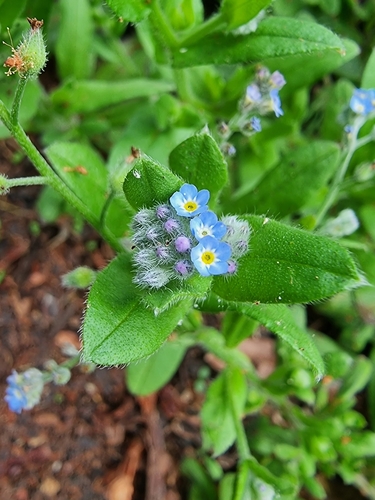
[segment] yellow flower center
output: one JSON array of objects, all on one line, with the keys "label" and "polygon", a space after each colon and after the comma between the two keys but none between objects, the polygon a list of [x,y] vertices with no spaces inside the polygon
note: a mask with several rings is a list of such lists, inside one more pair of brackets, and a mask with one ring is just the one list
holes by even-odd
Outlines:
[{"label": "yellow flower center", "polygon": [[194,201],[190,200],[184,204],[184,207],[185,211],[189,212],[193,212],[198,208],[198,204]]},{"label": "yellow flower center", "polygon": [[208,265],[212,264],[215,260],[215,254],[211,251],[206,250],[206,251],[202,253],[201,258],[202,262],[207,265]]}]

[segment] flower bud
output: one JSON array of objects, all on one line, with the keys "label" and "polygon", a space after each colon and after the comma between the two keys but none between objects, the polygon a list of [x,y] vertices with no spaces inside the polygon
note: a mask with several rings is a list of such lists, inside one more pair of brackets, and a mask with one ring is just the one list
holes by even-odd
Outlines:
[{"label": "flower bud", "polygon": [[12,56],[8,57],[3,65],[9,68],[7,75],[10,75],[18,72],[21,78],[28,78],[36,77],[43,69],[47,60],[47,53],[42,31],[43,21],[39,21],[33,17],[33,19],[27,18],[30,25],[30,30],[27,32],[22,41],[16,49],[12,47]]},{"label": "flower bud", "polygon": [[61,281],[62,281],[62,285],[68,288],[73,288],[84,289],[89,287],[95,280],[96,272],[88,267],[84,266],[81,266],[66,274],[62,276]]}]

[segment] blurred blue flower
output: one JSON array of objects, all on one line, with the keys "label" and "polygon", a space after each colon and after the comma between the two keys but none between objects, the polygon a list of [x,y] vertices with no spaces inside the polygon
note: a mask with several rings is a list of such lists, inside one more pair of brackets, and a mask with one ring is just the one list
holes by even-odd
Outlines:
[{"label": "blurred blue flower", "polygon": [[170,202],[176,211],[178,215],[185,217],[193,217],[209,209],[207,203],[210,197],[210,192],[206,189],[198,191],[195,185],[189,184],[184,184],[180,189],[171,196]]},{"label": "blurred blue flower", "polygon": [[271,89],[270,92],[271,105],[273,110],[275,113],[276,117],[280,117],[284,114],[282,109],[281,108],[281,101],[278,93],[278,89]]},{"label": "blurred blue flower", "polygon": [[260,102],[262,98],[262,95],[259,88],[257,84],[253,83],[249,85],[248,86],[246,90],[245,102],[246,106],[254,103]]},{"label": "blurred blue flower", "polygon": [[353,93],[352,97],[350,101],[350,107],[356,114],[365,116],[375,110],[375,89],[355,89]]},{"label": "blurred blue flower", "polygon": [[231,248],[229,244],[222,242],[211,236],[206,236],[200,241],[198,245],[191,250],[191,259],[198,272],[203,276],[218,275],[228,273],[228,260],[231,255]]},{"label": "blurred blue flower", "polygon": [[190,221],[190,228],[192,233],[195,238],[199,241],[206,236],[212,236],[220,240],[226,233],[227,229],[224,223],[218,220],[217,216],[214,212],[210,211],[206,211]]},{"label": "blurred blue flower", "polygon": [[23,409],[30,409],[39,403],[44,384],[43,375],[41,371],[35,368],[31,368],[19,375],[14,369],[11,375],[7,377],[8,386],[6,392],[5,400],[8,404],[10,410],[20,414]]}]

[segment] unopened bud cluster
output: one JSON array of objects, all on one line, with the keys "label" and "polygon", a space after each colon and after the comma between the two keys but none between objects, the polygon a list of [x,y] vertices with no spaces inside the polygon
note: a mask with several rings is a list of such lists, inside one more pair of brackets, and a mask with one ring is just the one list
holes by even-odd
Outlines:
[{"label": "unopened bud cluster", "polygon": [[9,68],[6,74],[9,76],[17,72],[21,78],[28,78],[36,77],[43,69],[47,60],[47,53],[42,31],[43,21],[39,21],[34,18],[32,19],[28,18],[28,20],[30,27],[29,31],[24,35],[23,39],[16,49],[12,47],[12,55],[6,59],[4,66]]},{"label": "unopened bud cluster", "polygon": [[245,136],[249,137],[262,130],[261,121],[257,115],[264,115],[270,112],[274,112],[277,118],[283,115],[279,91],[286,83],[282,74],[278,71],[271,73],[266,67],[259,67],[255,75],[254,81],[248,85],[246,92],[239,104],[239,112],[227,123],[222,122],[218,127],[218,132],[221,138],[221,148],[224,154],[232,157],[236,152],[234,147],[228,140],[234,132],[239,132]]},{"label": "unopened bud cluster", "polygon": [[135,216],[132,223],[133,239],[135,250],[133,262],[136,271],[134,282],[142,287],[156,289],[163,287],[173,279],[183,280],[196,273],[205,276],[236,273],[237,267],[236,259],[247,252],[250,230],[248,223],[240,220],[234,216],[228,216],[219,221],[216,214],[208,209],[207,204],[210,195],[209,191],[205,189],[198,191],[194,185],[184,184],[181,189],[173,194],[168,203],[158,205],[153,208],[141,209]]}]

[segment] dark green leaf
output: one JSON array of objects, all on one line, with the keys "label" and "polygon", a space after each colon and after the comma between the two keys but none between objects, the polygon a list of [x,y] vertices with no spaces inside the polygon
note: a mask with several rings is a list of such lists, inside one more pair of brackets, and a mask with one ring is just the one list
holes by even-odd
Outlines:
[{"label": "dark green leaf", "polygon": [[223,0],[220,11],[228,25],[226,29],[230,30],[234,29],[247,23],[256,16],[259,12],[270,4],[272,0]]},{"label": "dark green leaf", "polygon": [[165,342],[159,350],[150,357],[135,364],[129,365],[126,370],[126,375],[127,385],[131,393],[138,395],[145,395],[153,393],[163,387],[172,377],[177,370],[189,345],[181,340],[174,340]]},{"label": "dark green leaf", "polygon": [[117,16],[123,20],[128,22],[135,23],[139,22],[146,18],[150,12],[149,0],[106,0],[106,2]]},{"label": "dark green leaf", "polygon": [[167,82],[155,80],[151,84],[150,80],[144,79],[132,79],[125,81],[115,81],[117,82],[88,80],[74,81],[68,81],[51,94],[51,99],[53,103],[61,106],[70,113],[86,113],[96,111],[102,108],[118,104],[130,99],[155,95],[173,90],[173,85]]},{"label": "dark green leaf", "polygon": [[251,225],[253,231],[250,240],[250,252],[240,259],[238,273],[232,277],[214,277],[213,292],[225,299],[246,302],[281,303],[304,303],[325,298],[345,289],[349,289],[361,285],[363,281],[349,252],[335,241],[325,237],[315,235],[280,223],[264,217],[250,216],[243,216]]},{"label": "dark green leaf", "polygon": [[86,78],[90,75],[93,65],[92,51],[93,41],[93,23],[91,15],[91,8],[88,0],[62,0],[58,3],[61,10],[61,19],[59,25],[59,32],[55,50],[57,61],[58,71],[61,78],[65,78],[72,77],[78,79]]},{"label": "dark green leaf", "polygon": [[227,170],[227,164],[216,142],[205,128],[202,132],[191,137],[180,144],[171,152],[169,159],[170,166],[172,171],[190,183],[195,185],[200,189],[207,189],[211,192],[211,197],[214,201],[221,190],[227,182],[228,177]]},{"label": "dark green leaf", "polygon": [[253,192],[244,194],[236,201],[231,200],[228,210],[233,210],[237,212],[246,212],[253,211],[259,214],[267,213],[271,216],[283,216],[294,213],[309,202],[316,192],[324,187],[335,171],[339,157],[339,148],[335,143],[326,141],[313,141],[298,148],[287,155],[272,170],[267,172]]},{"label": "dark green leaf", "polygon": [[11,28],[14,22],[22,13],[26,5],[26,0],[18,0],[16,1],[7,1],[1,2],[0,9],[0,16],[1,30],[5,31],[7,27]]},{"label": "dark green leaf", "polygon": [[208,64],[224,64],[264,62],[265,59],[279,59],[300,54],[321,54],[327,51],[335,51],[344,55],[344,47],[339,37],[324,27],[315,23],[290,18],[270,17],[260,23],[256,32],[245,36],[214,34],[206,38],[204,43],[200,42],[175,52],[173,64],[177,68]]},{"label": "dark green leaf", "polygon": [[361,88],[369,89],[374,88],[375,88],[375,47],[372,51],[370,56],[366,64],[363,74],[361,84]]},{"label": "dark green leaf", "polygon": [[181,187],[183,183],[181,179],[171,172],[170,170],[144,154],[141,154],[134,163],[133,169],[128,174],[124,181],[123,188],[128,201],[134,208],[138,210],[143,207],[149,207],[159,202],[164,203],[168,201],[171,195]]},{"label": "dark green leaf", "polygon": [[107,366],[127,364],[149,356],[159,349],[178,323],[184,316],[191,306],[191,300],[185,299],[166,311],[159,314],[144,305],[141,291],[132,282],[132,268],[130,254],[121,254],[110,263],[108,267],[99,273],[89,294],[83,327],[83,355],[85,360]]}]

